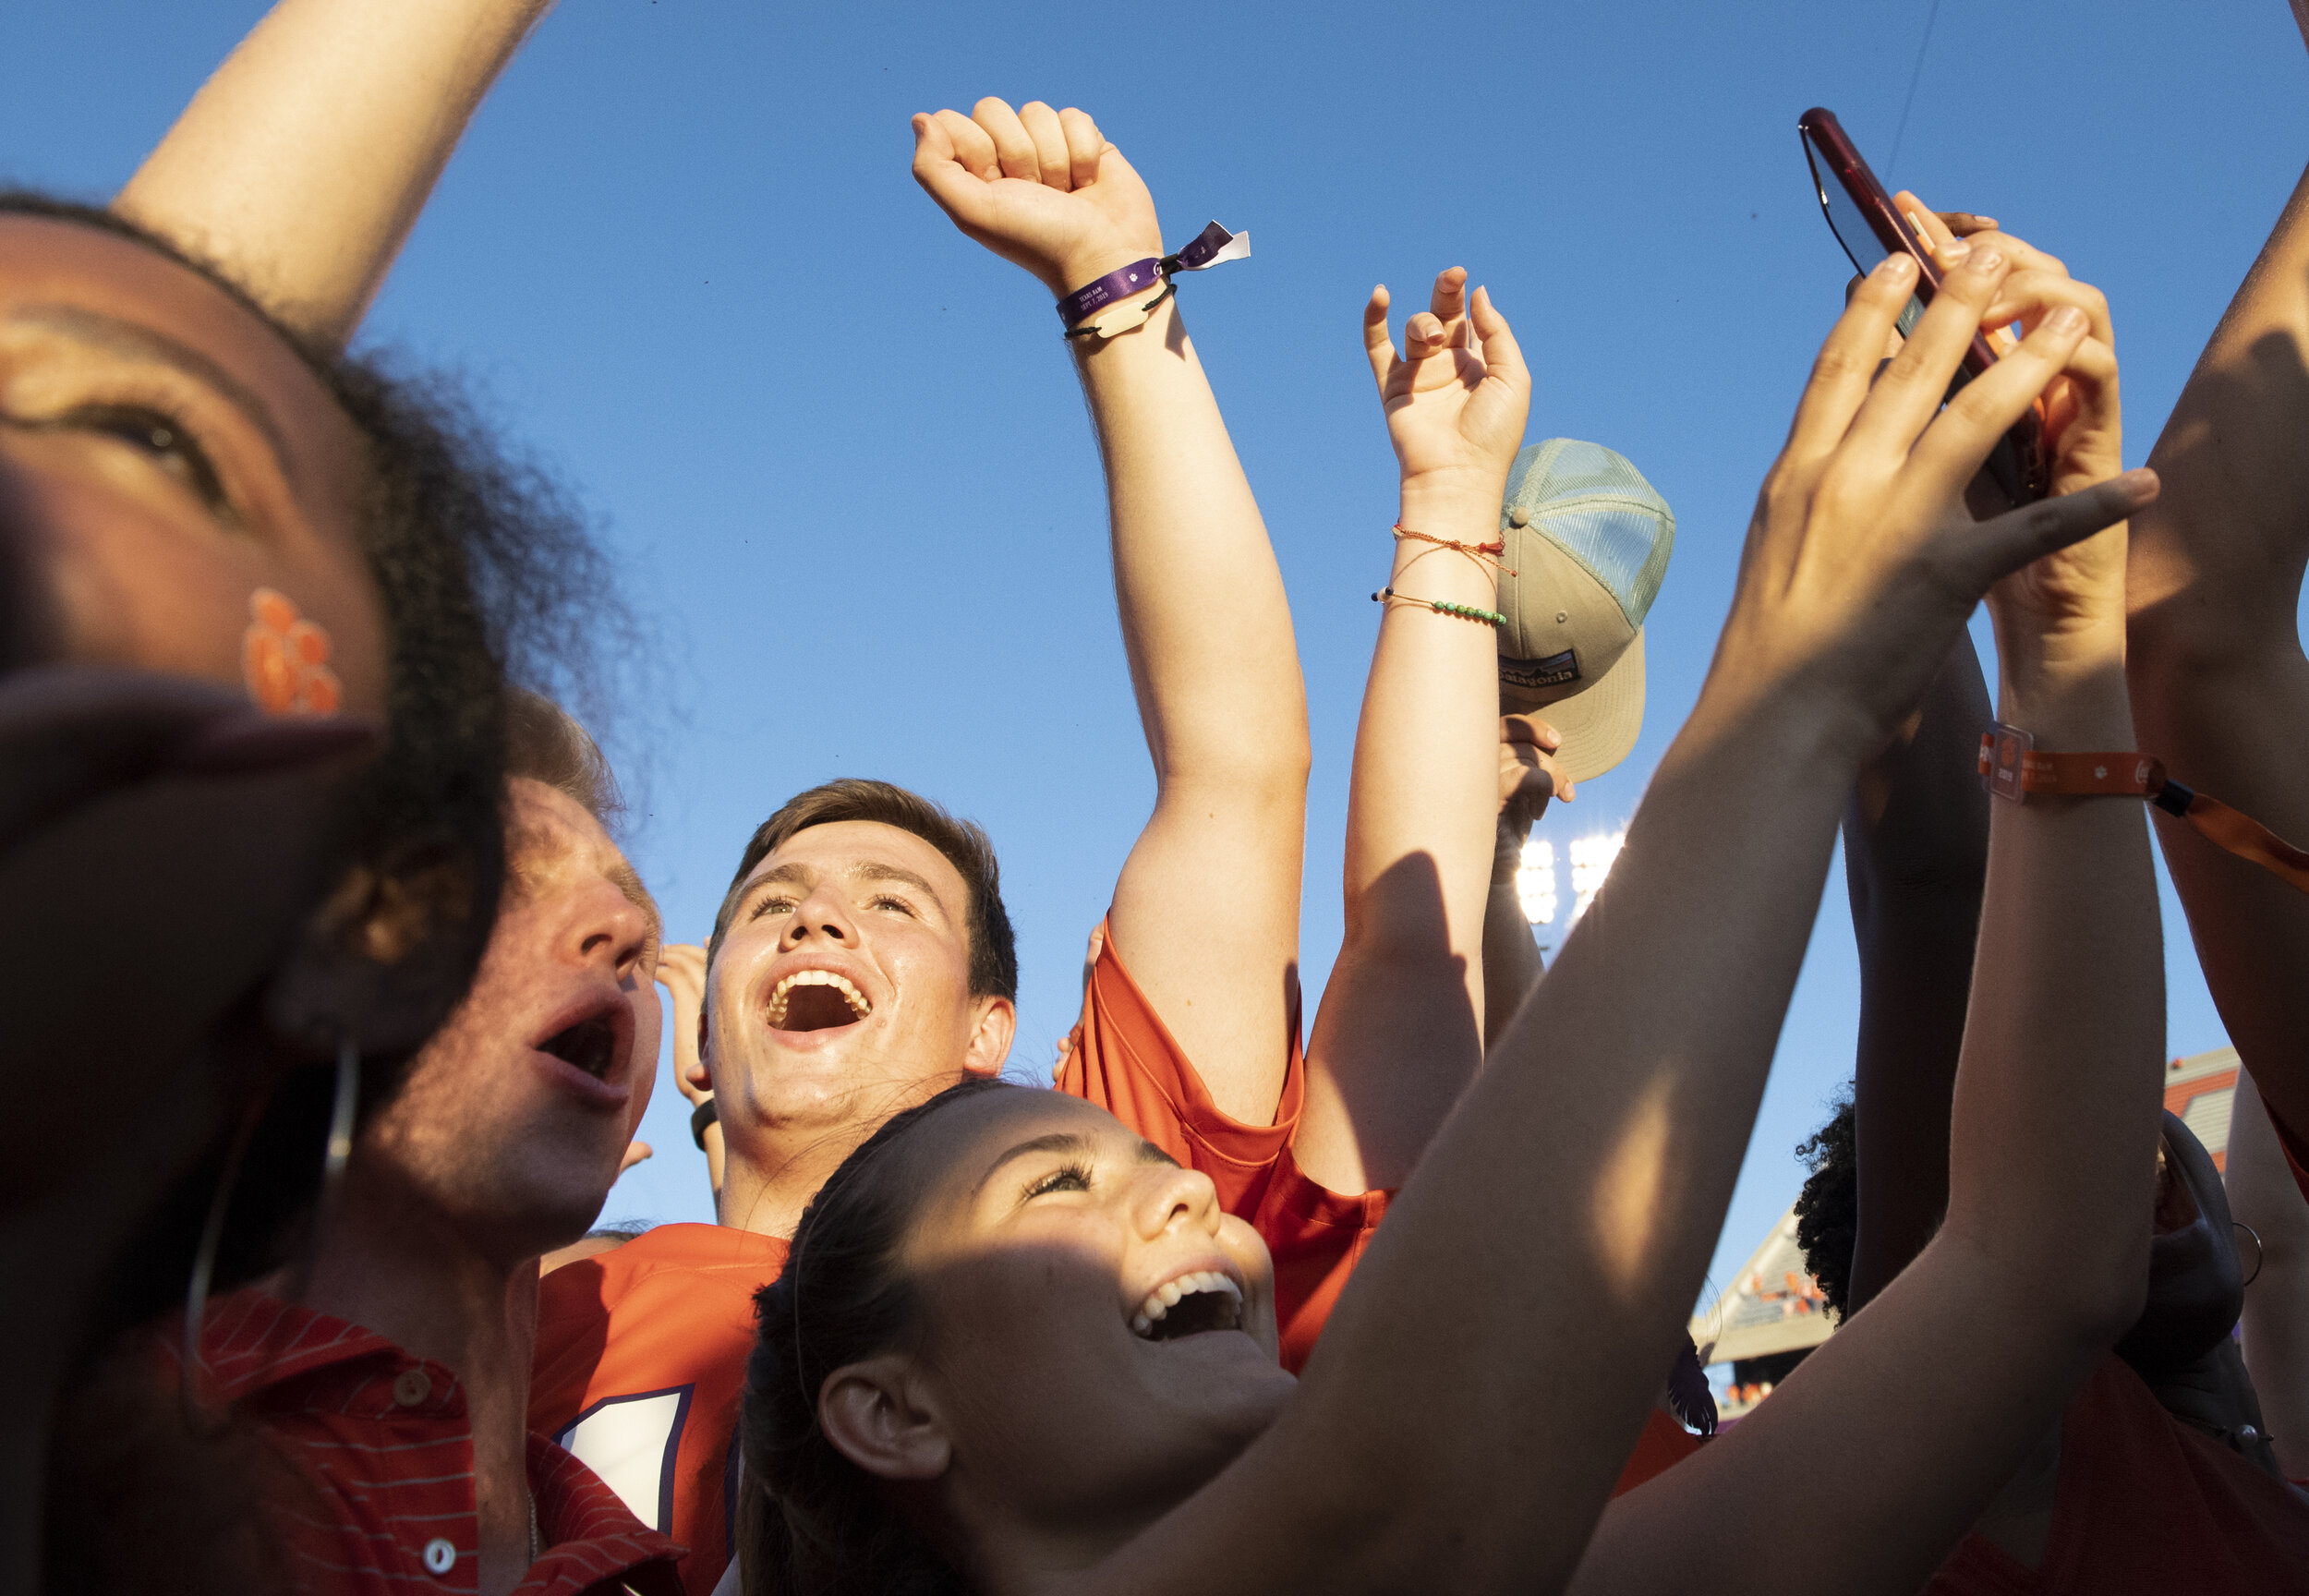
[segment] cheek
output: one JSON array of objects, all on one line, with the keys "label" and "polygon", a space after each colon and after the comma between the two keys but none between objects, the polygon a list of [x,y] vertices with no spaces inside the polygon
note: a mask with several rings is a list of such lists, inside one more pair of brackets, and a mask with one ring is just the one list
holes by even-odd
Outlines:
[{"label": "cheek", "polygon": [[244,650],[252,622],[251,597],[260,586],[283,593],[326,635],[326,655],[318,662],[335,677],[343,708],[381,718],[386,677],[384,634],[380,609],[357,551],[301,540],[286,550],[221,531],[195,511],[175,511],[88,475],[22,468],[22,460],[10,460],[0,511],[12,540],[18,540],[40,657],[140,668],[245,686]]}]

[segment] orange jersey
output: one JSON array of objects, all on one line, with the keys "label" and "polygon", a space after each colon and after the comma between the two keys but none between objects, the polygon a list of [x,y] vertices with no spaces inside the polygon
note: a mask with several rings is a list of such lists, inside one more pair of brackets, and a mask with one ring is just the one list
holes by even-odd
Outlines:
[{"label": "orange jersey", "polygon": [[1978,1534],[1961,1542],[1928,1585],[1925,1596],[2232,1596],[2309,1589],[2309,1505],[2300,1492],[2265,1474],[2213,1438],[2172,1417],[2130,1366],[2112,1355],[2105,1360],[2065,1412],[2051,1525],[2040,1566],[2032,1570]]},{"label": "orange jersey", "polygon": [[692,1549],[680,1566],[686,1596],[709,1596],[732,1554],[728,1514],[736,1481],[734,1435],[747,1359],[755,1340],[754,1292],[778,1276],[788,1252],[786,1240],[714,1225],[675,1224],[659,1227],[612,1251],[562,1266],[541,1280],[530,1421],[590,1467],[644,1522]]},{"label": "orange jersey", "polygon": [[[1338,1194],[1317,1184],[1299,1168],[1290,1150],[1304,1100],[1305,1070],[1295,1009],[1275,1043],[1286,1058],[1285,1082],[1272,1123],[1255,1126],[1232,1118],[1218,1108],[1196,1070],[1122,963],[1109,929],[1103,926],[1080,1021],[1055,1083],[1058,1088],[1106,1108],[1133,1132],[1214,1180],[1222,1206],[1257,1229],[1273,1255],[1282,1361],[1295,1372],[1303,1367],[1345,1286],[1384,1215],[1392,1191]],[[1633,1488],[1698,1449],[1699,1443],[1671,1416],[1655,1409],[1614,1493]]]}]

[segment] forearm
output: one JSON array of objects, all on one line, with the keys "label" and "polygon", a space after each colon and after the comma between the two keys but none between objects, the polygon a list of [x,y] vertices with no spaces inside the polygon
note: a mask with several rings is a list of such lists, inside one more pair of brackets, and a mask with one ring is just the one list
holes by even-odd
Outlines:
[{"label": "forearm", "polygon": [[[1320,1424],[1319,1454],[1383,1480],[1420,1480],[1461,1525],[1534,1517],[1511,1505],[1541,1499],[1557,1507],[1480,1549],[1515,1561],[1530,1588],[1546,1589],[1579,1553],[1576,1531],[1556,1540],[1550,1525],[1580,1526],[1612,1481],[1591,1460],[1626,1451],[1668,1366],[1734,1183],[1784,1010],[1818,903],[1841,796],[1856,766],[1807,734],[1805,718],[1783,706],[1726,721],[1704,702],[1651,782],[1609,885],[1594,902],[1405,1190],[1327,1328],[1287,1425]],[[1372,1554],[1442,1560],[1427,1583],[1460,1587],[1457,1562],[1479,1549],[1416,1544]],[[1532,1415],[1545,1414],[1550,1446],[1530,1445]],[[1483,1588],[1489,1567],[1466,1571],[1465,1588]]]},{"label": "forearm", "polygon": [[1173,297],[1156,308],[1145,326],[1109,340],[1084,339],[1073,345],[1106,475],[1117,593],[1126,650],[1158,782],[1167,794],[1183,783],[1228,795],[1230,802],[1301,803],[1308,760],[1304,695],[1284,585],[1258,509]]},{"label": "forearm", "polygon": [[2292,1176],[2253,1079],[2241,1072],[2235,1094],[2223,1179],[2233,1219],[2258,1238],[2257,1274],[2252,1239],[2238,1237],[2243,1270],[2252,1282],[2245,1290],[2243,1322],[2243,1355],[2282,1469],[2290,1478],[2309,1478],[2309,1206]]},{"label": "forearm", "polygon": [[1859,960],[1861,998],[1856,1063],[1858,1217],[1846,1312],[1857,1312],[1921,1251],[1940,1224],[1947,1203],[1950,1118],[1985,882],[1989,815],[1976,772],[1977,739],[1994,717],[1969,638],[1961,640],[1928,691],[1912,730],[1865,768],[1845,812],[1843,830],[1847,879]]},{"label": "forearm", "polygon": [[[2031,1284],[2031,1300],[2044,1314],[2108,1318],[2111,1338],[2137,1313],[2145,1279],[2164,1038],[2163,979],[2156,891],[2141,804],[2134,800],[2037,796],[1993,804],[1987,889],[1962,1069],[1953,1101],[1949,1228]],[[2002,719],[2031,732],[2043,751],[2130,750],[2134,741],[2122,685],[2121,648],[2111,641],[2099,665],[2073,664],[2006,679],[1999,699]]]},{"label": "forearm", "polygon": [[[1309,1110],[1294,1149],[1302,1169],[1330,1190],[1351,1191],[1399,1185],[1481,1064],[1482,942],[1497,808],[1496,639],[1488,624],[1427,607],[1436,601],[1492,612],[1497,601],[1493,566],[1459,550],[1407,537],[1396,541],[1387,587],[1400,598],[1384,601],[1354,747],[1343,871],[1345,936],[1309,1046]],[[1483,479],[1463,492],[1437,493],[1407,484],[1398,524],[1435,538],[1473,546],[1495,538],[1500,488]]]},{"label": "forearm", "polygon": [[294,327],[330,347],[343,346],[365,313],[479,102],[551,0],[282,0],[220,68],[114,201],[115,210],[216,263]]},{"label": "forearm", "polygon": [[1516,876],[1520,861],[1520,840],[1504,831],[1495,850],[1482,931],[1482,961],[1485,1048],[1496,1044],[1544,972],[1543,960],[1531,925],[1524,913]]}]

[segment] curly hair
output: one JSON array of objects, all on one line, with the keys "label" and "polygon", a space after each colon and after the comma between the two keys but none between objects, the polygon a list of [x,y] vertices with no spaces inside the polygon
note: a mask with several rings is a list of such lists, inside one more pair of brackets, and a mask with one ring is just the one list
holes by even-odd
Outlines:
[{"label": "curly hair", "polygon": [[991,1092],[1035,1090],[997,1080],[973,1078],[893,1117],[845,1159],[804,1213],[779,1279],[756,1293],[757,1334],[750,1358],[739,1427],[745,1474],[736,1526],[746,1596],[957,1596],[970,1588],[962,1575],[897,1513],[874,1480],[833,1446],[818,1421],[818,1397],[828,1377],[843,1365],[902,1344],[916,1322],[919,1301],[897,1259],[924,1193],[920,1182],[907,1182],[888,1152],[926,1118],[950,1105]]},{"label": "curly hair", "polygon": [[[0,190],[0,214],[59,221],[125,239],[199,276],[271,331],[313,374],[364,442],[367,470],[354,535],[380,595],[387,640],[386,746],[357,780],[341,813],[339,857],[351,874],[423,892],[434,915],[423,963],[454,997],[469,983],[492,925],[503,872],[503,802],[509,679],[590,705],[601,703],[598,639],[629,639],[635,631],[585,519],[541,469],[501,442],[446,377],[398,370],[386,359],[344,356],[291,330],[224,272],[169,240],[103,208],[22,190]],[[326,1066],[301,1069],[275,1086],[232,1196],[232,1221],[217,1260],[218,1288],[263,1274],[281,1262],[316,1193],[332,1073]],[[225,1137],[221,1133],[121,1260],[113,1306],[118,1323],[148,1317],[180,1292],[209,1194],[221,1178]],[[397,1089],[407,1057],[364,1055],[361,1109],[367,1114]],[[247,1004],[232,1024],[257,1026]]]},{"label": "curly hair", "polygon": [[1857,1160],[1855,1130],[1856,1108],[1849,1087],[1833,1101],[1831,1118],[1795,1149],[1810,1170],[1795,1205],[1797,1240],[1810,1272],[1840,1322],[1847,1313],[1857,1217]]}]

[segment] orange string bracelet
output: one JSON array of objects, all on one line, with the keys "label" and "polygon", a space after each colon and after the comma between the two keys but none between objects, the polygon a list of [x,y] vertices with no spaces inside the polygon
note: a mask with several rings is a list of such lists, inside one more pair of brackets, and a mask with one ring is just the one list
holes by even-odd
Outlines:
[{"label": "orange string bracelet", "polygon": [[2046,753],[2035,750],[2030,733],[2000,723],[1982,736],[1977,767],[1984,787],[1997,796],[2023,802],[2028,793],[2070,796],[2138,796],[2182,820],[2215,845],[2264,867],[2298,889],[2309,893],[2309,853],[2285,841],[2258,822],[2230,806],[2169,778],[2159,759],[2135,752]]},{"label": "orange string bracelet", "polygon": [[1471,544],[1457,540],[1441,538],[1407,528],[1397,523],[1392,528],[1393,535],[1398,540],[1408,538],[1456,550],[1480,561],[1487,561],[1499,570],[1502,574],[1512,577],[1519,574],[1515,571],[1505,568],[1500,560],[1505,551],[1504,538],[1487,543]]}]

